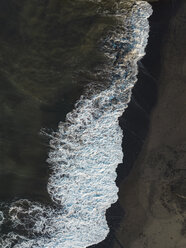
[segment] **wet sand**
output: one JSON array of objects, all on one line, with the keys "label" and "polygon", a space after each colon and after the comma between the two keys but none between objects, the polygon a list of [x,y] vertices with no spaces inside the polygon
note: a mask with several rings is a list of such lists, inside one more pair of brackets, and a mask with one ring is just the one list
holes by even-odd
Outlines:
[{"label": "wet sand", "polygon": [[[125,154],[124,163],[118,167],[118,175],[117,184],[120,185],[119,201],[110,208],[107,212],[107,217],[111,231],[107,239],[103,242],[95,247],[117,248],[121,247],[130,248],[186,248],[186,173],[185,175],[186,168],[185,164],[186,138],[185,130],[186,118],[186,103],[185,99],[186,89],[185,79],[186,75],[185,50],[186,38],[184,35],[186,5],[183,0],[172,1],[166,0],[159,1],[164,4],[154,3],[155,13],[151,19],[151,35],[147,49],[147,54],[139,65],[140,70],[137,83],[133,91],[132,99],[128,109],[120,120],[120,123],[124,131],[123,149]],[[177,1],[181,5],[177,11]]]},{"label": "wet sand", "polygon": [[[127,159],[133,167],[128,176],[124,179],[120,181],[119,202],[117,203],[124,212],[122,219],[113,232],[114,240],[111,247],[117,248],[121,247],[128,248],[182,248],[186,247],[186,134],[185,130],[186,120],[186,46],[186,38],[184,24],[186,20],[186,1],[172,2],[165,1],[164,3],[154,4],[154,15],[151,19],[151,36],[147,50],[147,55],[142,61],[144,73],[149,75],[149,83],[155,82],[155,90],[157,85],[157,104],[156,101],[156,93],[152,94],[153,101],[147,102],[143,106],[143,101],[137,101],[136,98],[139,92],[137,88],[139,84],[144,82],[139,74],[139,81],[134,90],[133,100],[123,117],[122,126],[135,134],[143,145],[136,150],[136,154],[129,152],[124,161],[124,167]],[[130,112],[134,108],[135,102],[140,103],[141,109],[145,111],[147,117],[143,127],[143,121],[140,122],[142,127],[141,132],[134,133],[135,128],[130,129],[130,122],[124,119]],[[151,114],[149,113],[154,103],[155,106]],[[127,145],[124,140],[124,152]],[[151,121],[148,129],[148,119]],[[138,123],[137,117],[134,126]],[[134,147],[136,147],[135,137],[134,140]]]}]

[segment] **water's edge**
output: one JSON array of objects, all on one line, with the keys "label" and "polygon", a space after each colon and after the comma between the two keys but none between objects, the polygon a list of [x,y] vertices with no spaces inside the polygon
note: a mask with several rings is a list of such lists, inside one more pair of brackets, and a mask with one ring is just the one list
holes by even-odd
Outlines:
[{"label": "water's edge", "polygon": [[[120,11],[116,13],[118,20],[118,27],[113,31],[108,34],[107,38],[103,40],[103,50],[110,63],[105,69],[110,79],[109,85],[104,89],[90,87],[90,91],[77,102],[74,110],[67,115],[65,123],[60,123],[58,132],[52,134],[52,138],[50,142],[51,150],[48,161],[50,163],[53,172],[49,178],[48,191],[56,206],[55,208],[45,207],[37,203],[32,203],[26,200],[21,200],[13,203],[9,209],[9,214],[14,223],[14,227],[23,225],[26,229],[35,236],[27,238],[11,233],[0,241],[6,247],[10,247],[16,239],[21,241],[13,247],[62,247],[86,247],[102,241],[107,235],[109,231],[105,216],[106,209],[117,200],[117,195],[118,189],[115,184],[117,165],[122,162],[123,156],[121,147],[123,135],[118,120],[129,103],[131,96],[131,91],[137,79],[136,77],[138,72],[137,63],[145,54],[144,50],[146,46],[148,37],[149,27],[147,18],[151,15],[152,11],[150,5],[145,2],[138,2],[131,7],[130,12]],[[29,220],[34,221],[32,226],[25,226]],[[20,213],[25,215],[24,219],[19,218]],[[2,212],[2,222],[4,217]]]}]

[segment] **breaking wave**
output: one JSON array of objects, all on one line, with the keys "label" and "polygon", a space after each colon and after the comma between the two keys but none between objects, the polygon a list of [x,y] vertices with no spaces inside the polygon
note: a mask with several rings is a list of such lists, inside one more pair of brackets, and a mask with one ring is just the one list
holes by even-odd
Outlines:
[{"label": "breaking wave", "polygon": [[48,191],[55,205],[47,207],[41,204],[23,200],[13,202],[8,206],[4,207],[4,212],[0,212],[0,227],[7,218],[12,225],[12,232],[1,237],[0,242],[1,247],[8,248],[12,247],[17,248],[41,248],[80,248],[89,246],[100,242],[106,237],[109,231],[105,215],[106,211],[118,198],[117,194],[118,190],[115,183],[117,165],[122,162],[123,156],[121,144],[123,136],[121,128],[119,126],[118,119],[126,108],[131,96],[131,91],[137,79],[137,63],[145,54],[144,50],[146,46],[149,32],[148,18],[152,12],[150,5],[148,3],[139,1],[127,8],[116,11],[115,15],[118,20],[118,24],[114,30],[110,31],[102,41],[102,49],[109,62],[107,66],[104,68],[109,76],[107,87],[103,87],[101,90],[91,86],[75,105],[74,110],[67,114],[65,122],[59,123],[59,127],[57,132],[52,134],[50,144],[51,149],[48,160],[52,169],[48,184]]}]

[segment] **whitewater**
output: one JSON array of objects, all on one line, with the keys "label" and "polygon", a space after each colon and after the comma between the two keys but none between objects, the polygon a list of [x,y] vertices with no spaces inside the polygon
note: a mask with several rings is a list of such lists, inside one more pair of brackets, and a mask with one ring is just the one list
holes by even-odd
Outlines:
[{"label": "whitewater", "polygon": [[[20,228],[27,231],[27,235],[22,235],[13,231],[8,234],[4,235],[0,238],[0,247],[7,248],[81,248],[90,246],[104,240],[109,232],[105,214],[107,209],[118,199],[118,189],[115,182],[117,176],[116,169],[119,163],[122,163],[123,158],[122,145],[123,133],[119,125],[118,118],[122,115],[130,100],[133,88],[137,79],[138,67],[137,62],[144,56],[148,38],[149,29],[148,18],[152,13],[151,7],[147,2],[140,1],[133,3],[129,3],[127,8],[118,8],[114,14],[104,11],[103,15],[114,15],[117,19],[117,24],[114,29],[108,32],[101,42],[101,48],[108,62],[99,72],[109,74],[109,80],[105,86],[99,85],[95,86],[89,85],[71,112],[67,114],[65,122],[59,123],[58,131],[51,134],[49,158],[48,159],[52,172],[49,178],[47,189],[54,204],[53,206],[45,206],[39,203],[30,201],[25,199],[13,202],[8,206],[4,206],[6,214],[13,224],[13,229]],[[3,211],[0,214],[0,226],[5,221],[6,217]]]}]

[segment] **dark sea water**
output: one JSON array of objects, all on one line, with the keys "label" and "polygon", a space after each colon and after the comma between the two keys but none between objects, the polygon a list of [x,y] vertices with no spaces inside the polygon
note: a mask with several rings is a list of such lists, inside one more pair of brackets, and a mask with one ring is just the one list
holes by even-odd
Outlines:
[{"label": "dark sea water", "polygon": [[143,56],[148,36],[148,24],[147,19],[151,12],[149,5],[143,2],[124,1],[52,0],[34,1],[26,0],[1,0],[0,5],[0,116],[0,229],[1,234],[0,247],[4,248],[37,247],[53,248],[57,247],[70,248],[85,247],[99,242],[105,238],[109,231],[105,217],[105,212],[108,207],[117,200],[117,188],[115,184],[116,173],[115,169],[122,160],[123,155],[121,145],[123,135],[118,123],[118,118],[123,112],[129,102],[132,88],[136,80],[137,70],[137,61]]},{"label": "dark sea water", "polygon": [[98,50],[98,41],[107,27],[113,23],[112,18],[102,17],[97,14],[98,5],[84,1],[12,1],[8,0],[0,2],[0,83],[1,117],[0,140],[1,144],[0,155],[0,199],[8,199],[14,197],[47,197],[46,187],[46,183],[48,176],[46,160],[48,151],[48,143],[39,133],[41,128],[46,128],[50,131],[51,129],[55,130],[59,122],[63,120],[67,112],[72,109],[75,102],[82,93],[82,87],[86,82],[86,77],[90,77],[82,71],[88,71],[94,69],[103,60],[103,56]]}]

